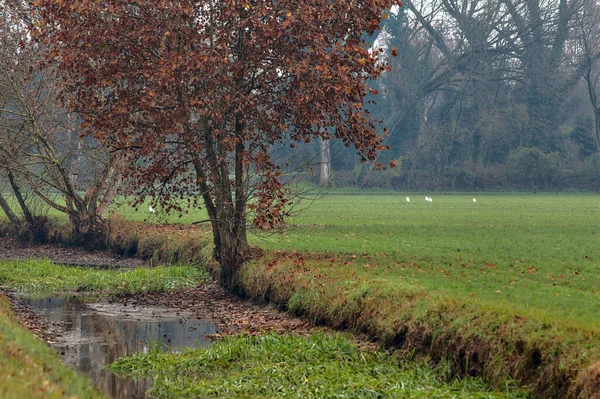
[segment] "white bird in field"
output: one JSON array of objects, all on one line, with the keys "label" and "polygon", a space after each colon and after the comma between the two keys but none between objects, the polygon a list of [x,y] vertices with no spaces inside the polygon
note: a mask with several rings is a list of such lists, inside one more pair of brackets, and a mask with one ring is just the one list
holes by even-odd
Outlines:
[{"label": "white bird in field", "polygon": [[432,203],[433,201],[431,197],[429,197],[428,202]]},{"label": "white bird in field", "polygon": [[149,206],[149,212],[151,213],[155,213],[155,209],[151,206]]},{"label": "white bird in field", "polygon": [[409,202],[410,202],[410,198],[408,197],[406,197],[406,201]]},{"label": "white bird in field", "polygon": [[474,199],[473,197],[473,202],[476,203],[477,202],[475,197]]},{"label": "white bird in field", "polygon": [[425,199],[425,201],[429,202],[429,197],[426,196]]}]

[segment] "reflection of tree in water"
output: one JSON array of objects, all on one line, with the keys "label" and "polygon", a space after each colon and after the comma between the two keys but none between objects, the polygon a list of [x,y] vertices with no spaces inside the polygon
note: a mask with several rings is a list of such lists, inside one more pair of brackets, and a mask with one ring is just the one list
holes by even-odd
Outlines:
[{"label": "reflection of tree in water", "polygon": [[103,365],[111,363],[119,357],[141,351],[146,352],[153,345],[159,345],[164,349],[176,350],[181,347],[195,347],[206,344],[205,335],[216,331],[213,325],[201,320],[189,320],[171,315],[164,317],[164,310],[133,309],[118,305],[110,306],[110,311],[105,313],[84,304],[79,297],[58,297],[32,301],[31,304],[38,313],[49,320],[63,336],[55,345],[62,354],[65,362],[81,372],[89,374],[91,380],[107,394],[114,398],[142,398],[151,381],[146,380],[136,381],[120,378],[104,369]]}]

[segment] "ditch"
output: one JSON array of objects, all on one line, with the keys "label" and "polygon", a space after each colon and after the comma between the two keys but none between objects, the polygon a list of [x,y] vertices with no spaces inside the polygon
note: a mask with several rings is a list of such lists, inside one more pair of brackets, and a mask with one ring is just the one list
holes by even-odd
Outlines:
[{"label": "ditch", "polygon": [[207,336],[218,332],[217,327],[212,321],[193,318],[190,314],[178,312],[163,307],[127,306],[119,303],[89,302],[87,297],[79,295],[64,295],[24,300],[47,326],[48,331],[53,337],[51,344],[61,355],[63,362],[82,374],[88,375],[93,384],[107,396],[118,399],[133,398],[143,398],[151,383],[150,379],[135,380],[120,377],[104,368],[119,357],[139,352],[148,352],[152,346],[159,346],[163,349],[175,352],[182,348],[206,347],[211,343]]}]

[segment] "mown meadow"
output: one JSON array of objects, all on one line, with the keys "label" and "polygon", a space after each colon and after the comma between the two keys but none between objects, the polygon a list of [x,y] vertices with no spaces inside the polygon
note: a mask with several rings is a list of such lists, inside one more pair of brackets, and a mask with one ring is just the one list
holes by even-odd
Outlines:
[{"label": "mown meadow", "polygon": [[[378,195],[323,195],[296,200],[287,226],[283,231],[267,234],[257,231],[251,238],[252,244],[270,251],[295,251],[305,254],[307,258],[326,257],[322,272],[350,275],[360,279],[372,279],[415,288],[484,304],[491,307],[516,311],[523,315],[585,328],[600,329],[600,319],[596,316],[600,310],[600,247],[596,244],[600,238],[600,196],[592,194],[513,194],[433,195],[431,204],[424,200],[425,194],[382,194]],[[127,219],[152,223],[189,223],[207,218],[202,211],[193,211],[182,217],[148,213],[145,206],[136,211],[125,205],[115,210]]]},{"label": "mown meadow", "polygon": [[402,195],[358,196],[325,196],[314,202],[304,201],[307,211],[298,213],[284,234],[254,239],[257,244],[270,250],[265,258],[247,266],[242,281],[251,296],[268,299],[320,323],[367,333],[386,345],[415,349],[430,359],[452,358],[455,372],[462,374],[478,374],[497,384],[510,377],[533,389],[542,397],[592,397],[592,392],[600,392],[600,323],[597,317],[600,306],[599,250],[596,244],[599,238],[600,204],[596,195],[538,195],[437,195],[428,203],[421,194],[409,196],[410,202]]},{"label": "mown meadow", "polygon": [[331,268],[349,269],[360,278],[384,280],[390,283],[423,288],[427,291],[483,303],[487,306],[514,310],[521,314],[590,329],[600,329],[600,248],[597,244],[600,238],[600,198],[596,195],[443,195],[433,196],[433,203],[426,202],[423,195],[411,195],[408,203],[403,195],[375,195],[325,196],[313,202],[305,201],[299,205],[310,205],[293,219],[283,234],[265,238],[255,237],[255,243],[264,248],[328,254]]},{"label": "mown meadow", "polygon": [[[318,323],[367,334],[385,346],[407,350],[433,363],[447,365],[449,375],[481,375],[498,389],[512,379],[532,389],[542,397],[587,398],[600,389],[600,320],[596,317],[600,310],[599,240],[600,204],[597,194],[426,194],[434,199],[425,202],[425,194],[396,194],[382,193],[378,195],[330,195],[307,197],[295,201],[287,227],[282,232],[253,232],[252,244],[265,250],[264,255],[244,266],[240,282],[243,293],[253,298],[267,300]],[[182,217],[149,212],[147,203],[136,211],[125,204],[112,210],[111,241],[132,241],[131,247],[148,257],[164,253],[156,259],[186,259],[195,240],[205,242],[195,252],[202,251],[204,258],[210,254],[210,232],[208,226],[180,227],[206,218],[202,211],[191,211]]]}]

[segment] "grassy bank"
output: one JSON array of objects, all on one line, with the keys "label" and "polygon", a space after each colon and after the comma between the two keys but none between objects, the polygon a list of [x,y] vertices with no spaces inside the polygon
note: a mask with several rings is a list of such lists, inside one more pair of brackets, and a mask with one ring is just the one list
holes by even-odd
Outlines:
[{"label": "grassy bank", "polygon": [[259,241],[260,246],[275,250],[290,250],[328,255],[323,265],[339,266],[348,263],[359,279],[377,278],[395,284],[408,285],[460,299],[469,298],[469,302],[477,302],[487,306],[518,310],[520,314],[558,323],[564,322],[584,328],[600,329],[599,310],[600,280],[596,277],[600,264],[600,247],[596,244],[600,238],[600,198],[596,195],[492,195],[478,196],[475,204],[471,196],[435,196],[432,203],[427,203],[420,196],[407,203],[403,196],[331,196],[322,198],[293,220],[283,235],[268,237]]},{"label": "grassy bank", "polygon": [[[600,310],[600,282],[597,271],[600,266],[599,230],[600,212],[597,195],[533,195],[488,194],[475,196],[453,195],[432,195],[433,203],[424,201],[424,196],[411,195],[408,203],[403,195],[364,195],[326,196],[313,202],[304,200],[294,206],[305,209],[291,220],[283,235],[252,236],[252,243],[267,250],[265,257],[245,267],[241,283],[248,295],[273,301],[294,312],[308,316],[316,322],[368,333],[387,345],[416,350],[437,362],[449,356],[452,370],[463,375],[479,374],[500,386],[507,376],[533,388],[542,397],[590,398],[600,394],[600,324],[597,315]],[[164,239],[157,232],[155,246],[172,245],[173,252],[187,250],[191,241],[208,242],[207,228],[184,231],[188,240],[179,245],[173,237]],[[149,215],[122,208],[125,219],[144,219]],[[114,243],[127,242],[129,224],[122,221],[122,236],[115,235]],[[205,219],[201,213],[189,213],[185,220],[192,221]],[[141,230],[160,231],[161,227],[137,224]],[[138,232],[136,237],[145,239],[147,235]],[[203,244],[205,256],[210,248]]]},{"label": "grassy bank", "polygon": [[155,376],[155,382],[149,394],[156,398],[236,397],[259,398],[481,398],[527,398],[527,394],[508,389],[504,392],[493,391],[479,379],[469,378],[458,380],[450,378],[445,368],[432,369],[422,362],[406,361],[399,363],[396,357],[382,353],[365,353],[349,340],[339,335],[333,336],[317,334],[310,337],[286,336],[269,334],[256,337],[245,336],[224,338],[209,349],[192,350],[177,354],[165,353],[158,350],[121,359],[110,366],[111,370],[129,376],[141,378]]},{"label": "grassy bank", "polygon": [[44,294],[56,292],[92,291],[108,295],[117,295],[140,294],[151,292],[166,292],[195,286],[209,281],[209,274],[204,270],[196,267],[186,266],[169,266],[149,268],[140,268],[133,270],[100,270],[88,268],[58,265],[46,260],[10,261],[0,260],[0,286],[5,286],[32,294]]},{"label": "grassy bank", "polygon": [[462,374],[479,374],[499,384],[508,375],[535,389],[542,397],[587,397],[600,391],[600,359],[599,288],[600,250],[596,244],[599,234],[600,211],[597,195],[491,195],[472,197],[454,195],[434,197],[432,204],[416,197],[407,202],[403,196],[331,196],[322,198],[294,220],[284,235],[263,238],[260,245],[271,250],[267,258],[246,266],[242,282],[249,295],[274,301],[296,313],[306,315],[316,322],[366,332],[389,345],[417,350],[436,360],[449,355],[453,360],[453,369]]},{"label": "grassy bank", "polygon": [[38,398],[42,399],[61,398],[100,398],[101,396],[91,385],[86,378],[78,375],[60,362],[59,358],[55,351],[42,342],[38,340],[25,328],[21,326],[12,313],[8,299],[0,294],[0,376],[0,397],[5,399]]},{"label": "grassy bank", "polygon": [[[600,287],[597,271],[600,266],[600,249],[596,244],[599,237],[600,213],[597,195],[554,194],[484,194],[474,195],[432,195],[433,203],[425,202],[424,196],[406,195],[362,195],[326,196],[314,201],[305,200],[295,206],[299,212],[282,235],[252,237],[253,244],[268,250],[266,257],[246,266],[241,282],[249,296],[271,300],[296,313],[305,315],[317,322],[368,333],[388,345],[417,350],[437,361],[450,356],[453,371],[464,375],[479,374],[499,385],[508,376],[536,390],[541,397],[589,397],[600,390],[600,323],[598,319]],[[188,220],[201,220],[203,215],[189,214]]]},{"label": "grassy bank", "polygon": [[300,267],[296,261],[302,254],[288,253],[273,257],[267,266],[258,262],[246,265],[241,283],[250,297],[267,299],[278,304],[292,312],[307,317],[317,324],[325,324],[338,328],[365,333],[387,346],[415,351],[436,363],[449,358],[452,372],[458,375],[479,375],[499,387],[506,378],[514,379],[538,393],[540,397],[573,398],[590,398],[591,393],[600,393],[597,364],[600,359],[600,336],[596,331],[567,326],[521,315],[504,307],[494,307],[442,295],[438,292],[429,292],[421,287],[374,278],[360,279],[348,269],[335,270],[323,259],[304,259]]}]

